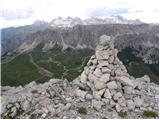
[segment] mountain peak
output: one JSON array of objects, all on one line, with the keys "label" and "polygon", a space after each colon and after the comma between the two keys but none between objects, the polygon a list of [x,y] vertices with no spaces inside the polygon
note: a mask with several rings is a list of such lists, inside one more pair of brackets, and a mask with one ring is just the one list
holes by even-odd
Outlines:
[{"label": "mountain peak", "polygon": [[124,18],[121,16],[114,16],[108,17],[103,19],[95,17],[91,17],[84,20],[80,20],[82,19],[75,17],[77,18],[73,18],[69,16],[67,18],[63,19],[64,18],[59,18],[52,20],[53,21],[49,24],[53,27],[62,27],[60,28],[68,27],[72,27],[79,24],[80,25],[91,25],[106,24],[142,24],[142,22],[138,20],[128,20]]}]

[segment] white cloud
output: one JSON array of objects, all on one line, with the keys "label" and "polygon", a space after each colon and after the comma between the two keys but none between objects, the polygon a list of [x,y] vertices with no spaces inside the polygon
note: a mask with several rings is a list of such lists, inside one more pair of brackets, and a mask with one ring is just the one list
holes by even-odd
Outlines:
[{"label": "white cloud", "polygon": [[[83,19],[93,15],[92,14],[88,14],[88,10],[105,9],[107,13],[108,10],[120,10],[125,9],[129,11],[120,15],[124,16],[129,19],[137,19],[137,18],[145,22],[158,22],[160,21],[159,14],[159,0],[0,0],[0,6],[1,10],[6,10],[13,11],[17,9],[26,9],[30,8],[32,9],[34,14],[28,18],[24,19],[26,18],[17,19],[17,23],[16,20],[11,21],[4,20],[4,19],[1,15],[0,20],[2,22],[7,24],[3,25],[4,26],[10,26],[21,23],[27,24],[31,24],[30,23],[31,20],[32,22],[37,19],[43,20],[50,21],[56,17],[60,16],[63,17],[71,16],[72,17],[79,17]],[[100,13],[102,11],[96,10]],[[118,14],[120,12],[116,12],[118,16]],[[23,22],[18,22],[20,21],[25,21]]]}]

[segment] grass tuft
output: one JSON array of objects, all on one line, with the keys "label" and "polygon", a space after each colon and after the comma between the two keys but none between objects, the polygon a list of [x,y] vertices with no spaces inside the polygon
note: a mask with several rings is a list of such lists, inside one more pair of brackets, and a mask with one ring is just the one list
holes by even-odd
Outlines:
[{"label": "grass tuft", "polygon": [[79,113],[85,115],[87,114],[87,109],[83,107],[79,107],[77,111]]}]

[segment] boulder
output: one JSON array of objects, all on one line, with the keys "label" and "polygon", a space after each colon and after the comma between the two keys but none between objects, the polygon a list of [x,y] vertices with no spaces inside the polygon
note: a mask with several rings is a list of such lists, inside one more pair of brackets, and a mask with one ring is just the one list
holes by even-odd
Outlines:
[{"label": "boulder", "polygon": [[98,79],[94,74],[90,73],[89,72],[88,79],[91,83],[92,82],[96,81]]},{"label": "boulder", "polygon": [[112,81],[107,83],[107,87],[110,89],[117,89],[117,85],[115,81]]},{"label": "boulder", "polygon": [[143,82],[146,83],[144,82],[149,83],[150,81],[150,79],[148,75],[144,75],[144,76],[140,78],[136,78],[136,81],[139,82]]},{"label": "boulder", "polygon": [[96,99],[100,100],[105,91],[105,89],[102,89],[98,91],[93,91],[93,97]]},{"label": "boulder", "polygon": [[83,91],[79,89],[76,89],[75,92],[76,96],[78,96],[84,99],[87,93],[86,91]]},{"label": "boulder", "polygon": [[104,97],[110,99],[112,98],[111,94],[109,90],[110,89],[106,89],[105,92]]},{"label": "boulder", "polygon": [[127,104],[125,99],[126,98],[122,97],[119,99],[118,100],[119,105],[123,106],[121,107],[126,107]]},{"label": "boulder", "polygon": [[106,35],[102,35],[101,37],[100,35],[99,44],[99,45],[106,46],[110,46],[111,42],[111,37]]},{"label": "boulder", "polygon": [[87,94],[86,97],[87,100],[92,100],[93,98],[94,97],[90,94]]},{"label": "boulder", "polygon": [[141,98],[137,96],[138,97],[133,98],[134,102],[136,107],[140,107],[143,103],[145,101]]},{"label": "boulder", "polygon": [[100,77],[102,74],[101,70],[98,68],[96,68],[94,72],[94,74],[96,77]]},{"label": "boulder", "polygon": [[32,104],[27,100],[26,99],[22,105],[22,109],[25,111],[29,109],[30,108],[30,104]]},{"label": "boulder", "polygon": [[133,81],[129,79],[129,78],[125,76],[120,76],[122,77],[115,77],[116,81],[117,80],[124,85],[129,86],[135,87],[134,86],[134,85]]},{"label": "boulder", "polygon": [[134,110],[135,108],[135,102],[134,104],[133,100],[127,100],[126,103],[127,101],[127,106],[129,110]]},{"label": "boulder", "polygon": [[114,63],[115,57],[113,55],[109,57],[108,62],[110,64]]},{"label": "boulder", "polygon": [[101,101],[93,99],[92,102],[92,107],[96,109],[98,112],[101,108],[103,104],[104,105],[105,104]]},{"label": "boulder", "polygon": [[133,94],[134,92],[134,91],[133,87],[129,86],[124,86],[123,89],[125,94]]},{"label": "boulder", "polygon": [[65,109],[66,111],[70,109],[72,105],[71,103],[67,103],[64,107],[64,111]]},{"label": "boulder", "polygon": [[101,69],[102,73],[110,73],[112,71],[110,69],[106,67],[102,67]]},{"label": "boulder", "polygon": [[122,93],[121,92],[117,92],[113,97],[114,100],[117,100],[122,97]]},{"label": "boulder", "polygon": [[110,106],[113,107],[117,104],[112,100],[110,100]]},{"label": "boulder", "polygon": [[86,67],[84,67],[84,71],[87,76],[89,73],[89,69],[86,65]]},{"label": "boulder", "polygon": [[118,68],[114,71],[116,76],[122,76],[123,74],[123,72],[121,68],[120,67]]},{"label": "boulder", "polygon": [[95,55],[96,53],[96,58],[99,60],[108,60],[109,56],[108,52],[104,51],[96,51]]},{"label": "boulder", "polygon": [[108,85],[104,82],[102,82],[98,80],[95,80],[94,83],[96,89],[99,90],[104,88]]},{"label": "boulder", "polygon": [[100,67],[105,67],[109,65],[108,61],[103,60],[99,60],[98,62]]},{"label": "boulder", "polygon": [[119,112],[123,109],[122,108],[117,102],[115,106],[117,112]]},{"label": "boulder", "polygon": [[84,71],[83,71],[81,75],[80,80],[82,83],[86,83],[87,81],[87,76]]},{"label": "boulder", "polygon": [[110,80],[110,74],[104,74],[100,77],[99,81],[106,83],[107,82]]},{"label": "boulder", "polygon": [[92,63],[95,65],[97,65],[98,62],[97,59],[93,59],[95,60],[92,60]]}]

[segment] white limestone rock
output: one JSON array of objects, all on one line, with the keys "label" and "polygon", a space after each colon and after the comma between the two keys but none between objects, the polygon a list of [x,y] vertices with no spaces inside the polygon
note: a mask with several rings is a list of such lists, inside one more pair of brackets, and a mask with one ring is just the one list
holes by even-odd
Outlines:
[{"label": "white limestone rock", "polygon": [[133,98],[134,102],[136,107],[140,107],[143,103],[145,101],[141,98],[137,96],[138,97]]},{"label": "white limestone rock", "polygon": [[102,82],[98,80],[95,80],[94,83],[96,89],[99,90],[104,88],[108,85],[104,82]]},{"label": "white limestone rock", "polygon": [[93,98],[94,97],[90,94],[87,94],[86,96],[86,100],[92,100]]},{"label": "white limestone rock", "polygon": [[107,87],[110,89],[117,89],[117,85],[115,81],[112,81],[107,83]]},{"label": "white limestone rock", "polygon": [[105,92],[104,97],[110,99],[112,98],[111,94],[109,90],[110,89],[106,89]]},{"label": "white limestone rock", "polygon": [[93,59],[95,60],[92,60],[92,63],[95,65],[97,65],[98,62],[97,59]]},{"label": "white limestone rock", "polygon": [[110,100],[110,106],[112,107],[116,106],[116,103],[112,100]]},{"label": "white limestone rock", "polygon": [[69,110],[71,108],[72,104],[71,103],[67,103],[64,107],[64,110]]},{"label": "white limestone rock", "polygon": [[111,44],[111,37],[106,35],[102,35],[101,37],[100,35],[99,41],[99,45],[107,46]]},{"label": "white limestone rock", "polygon": [[86,67],[84,67],[84,71],[87,76],[89,73],[89,69],[86,65]]},{"label": "white limestone rock", "polygon": [[104,67],[108,66],[109,65],[108,61],[103,60],[99,60],[99,62],[98,60],[99,66]]},{"label": "white limestone rock", "polygon": [[96,51],[96,54],[95,52],[97,60],[108,60],[109,56],[108,52],[104,51]]},{"label": "white limestone rock", "polygon": [[122,77],[116,77],[114,78],[123,84],[123,85],[130,86],[134,87],[134,85],[133,81],[129,79],[129,78],[125,76],[120,76]]},{"label": "white limestone rock", "polygon": [[122,76],[123,74],[123,72],[121,68],[120,67],[115,70],[115,75],[118,76]]},{"label": "white limestone rock", "polygon": [[86,91],[83,91],[79,89],[76,89],[75,91],[75,95],[80,97],[84,99],[87,93]]},{"label": "white limestone rock", "polygon": [[102,73],[110,73],[112,71],[110,69],[106,67],[102,67],[101,69]]},{"label": "white limestone rock", "polygon": [[98,100],[100,100],[105,91],[105,89],[102,89],[98,91],[93,91],[93,97]]},{"label": "white limestone rock", "polygon": [[87,76],[84,71],[83,71],[81,75],[80,80],[82,83],[86,83],[87,81]]},{"label": "white limestone rock", "polygon": [[133,100],[127,100],[126,103],[127,101],[127,106],[129,110],[134,110],[135,108],[135,102],[134,104]]},{"label": "white limestone rock", "polygon": [[117,112],[119,112],[123,109],[122,108],[117,102],[115,107]]},{"label": "white limestone rock", "polygon": [[122,93],[121,92],[117,92],[113,97],[114,100],[117,100],[122,97]]},{"label": "white limestone rock", "polygon": [[96,109],[98,112],[101,108],[103,104],[104,105],[105,104],[101,101],[93,99],[92,102],[92,107]]},{"label": "white limestone rock", "polygon": [[146,83],[149,83],[150,81],[150,79],[148,75],[144,75],[144,76],[140,78],[136,78],[136,81],[142,83],[140,82],[144,83],[142,82]]},{"label": "white limestone rock", "polygon": [[114,63],[115,57],[113,55],[109,57],[108,62],[110,64]]},{"label": "white limestone rock", "polygon": [[91,83],[92,82],[96,81],[98,79],[94,74],[90,73],[89,72],[88,79]]},{"label": "white limestone rock", "polygon": [[124,86],[123,89],[124,89],[124,93],[127,94],[133,94],[134,92],[134,91],[133,87],[129,86]]},{"label": "white limestone rock", "polygon": [[96,68],[95,72],[94,70],[94,74],[96,77],[100,77],[102,74],[101,70],[98,68]]},{"label": "white limestone rock", "polygon": [[23,102],[25,103],[22,104],[23,111],[24,109],[25,111],[29,109],[30,107],[30,102],[27,100]]},{"label": "white limestone rock", "polygon": [[120,97],[122,98],[118,99],[118,103],[123,107],[126,107],[127,105],[126,101],[124,97]]},{"label": "white limestone rock", "polygon": [[110,80],[110,74],[104,74],[100,77],[99,81],[106,83],[107,82]]}]

